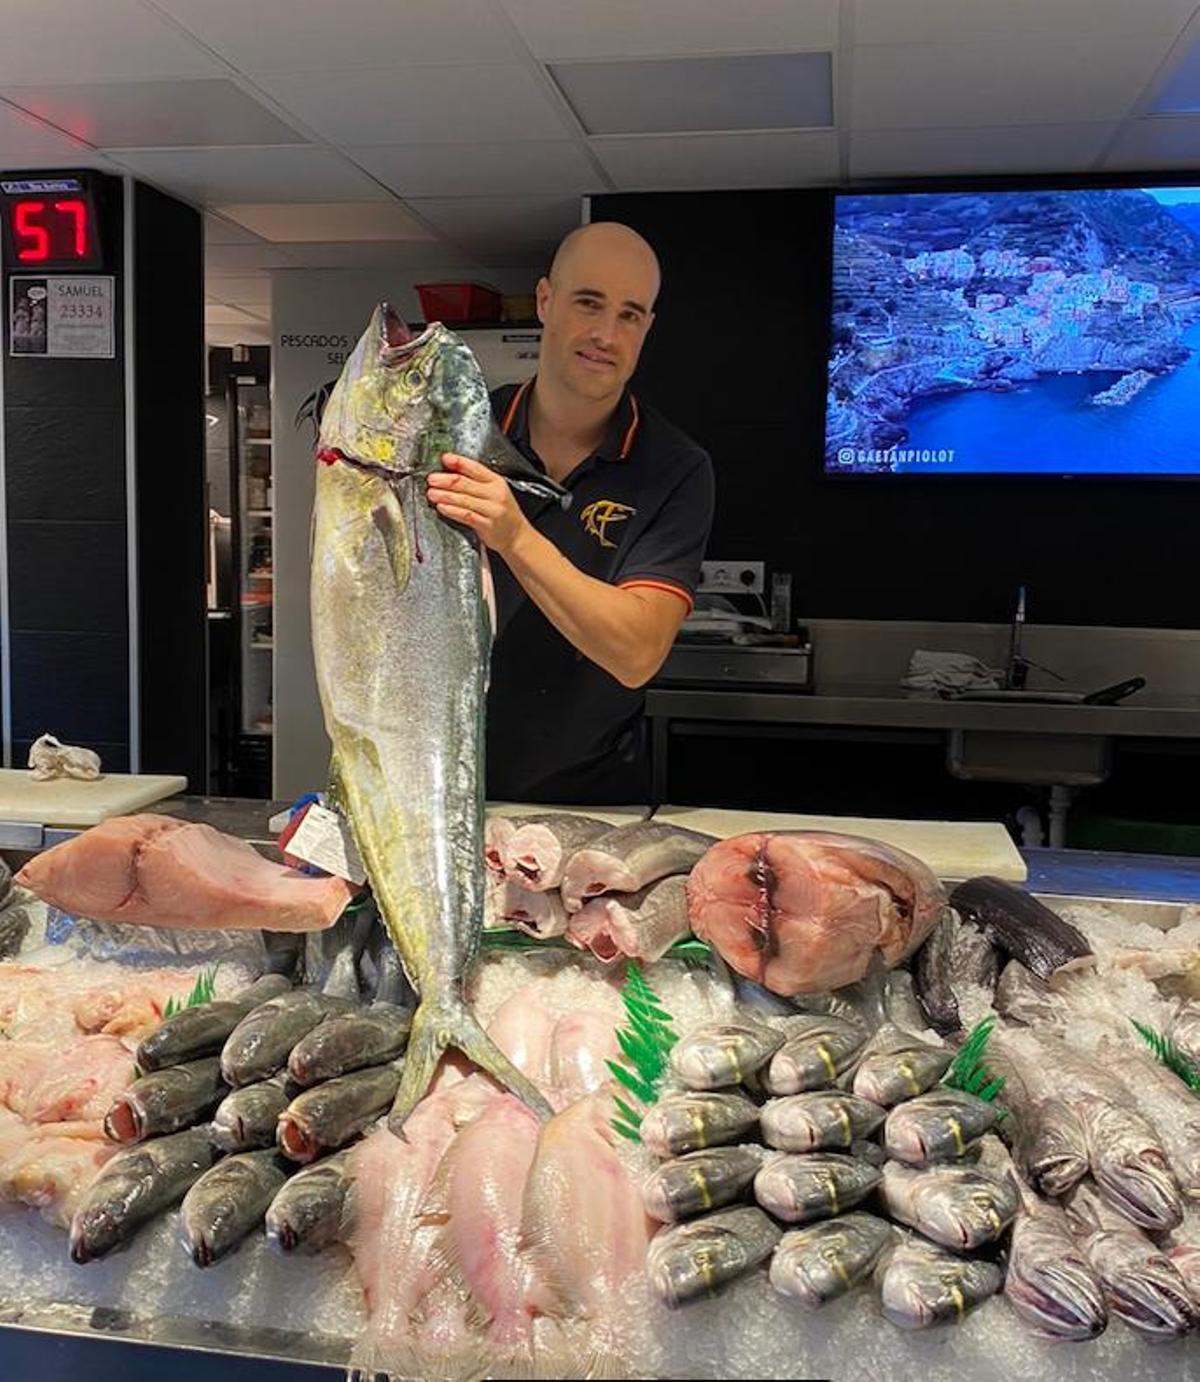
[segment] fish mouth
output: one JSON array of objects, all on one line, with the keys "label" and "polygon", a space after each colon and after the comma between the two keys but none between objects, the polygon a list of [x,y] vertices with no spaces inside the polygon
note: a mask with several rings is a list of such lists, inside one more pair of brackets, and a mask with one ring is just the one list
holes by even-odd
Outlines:
[{"label": "fish mouth", "polygon": [[1133,1327],[1147,1333],[1175,1337],[1188,1333],[1196,1322],[1194,1309],[1191,1302],[1169,1284],[1146,1276],[1119,1284],[1109,1283],[1115,1313]]},{"label": "fish mouth", "polygon": [[104,1118],[104,1132],[109,1139],[118,1143],[127,1144],[139,1141],[144,1134],[144,1116],[142,1111],[134,1101],[126,1097],[117,1099]]},{"label": "fish mouth", "polygon": [[293,1116],[284,1114],[279,1121],[277,1131],[277,1141],[286,1156],[291,1160],[304,1163],[314,1160],[319,1150],[318,1142],[313,1133]]},{"label": "fish mouth", "polygon": [[200,1235],[190,1244],[190,1253],[192,1260],[197,1267],[204,1268],[213,1264],[217,1259],[218,1254],[214,1252],[212,1246],[204,1235]]},{"label": "fish mouth", "polygon": [[1063,1268],[1043,1267],[1031,1276],[1013,1275],[1005,1285],[1005,1295],[1036,1318],[1050,1337],[1083,1340],[1097,1337],[1106,1329],[1107,1319],[1101,1298],[1090,1289],[1091,1282]]},{"label": "fish mouth", "polygon": [[1154,1231],[1168,1231],[1182,1223],[1182,1207],[1170,1187],[1148,1170],[1123,1166],[1124,1175],[1119,1178],[1110,1171],[1107,1175],[1097,1174],[1097,1181],[1112,1206],[1126,1218],[1140,1227]]},{"label": "fish mouth", "polygon": [[285,1223],[267,1230],[267,1238],[278,1250],[284,1253],[288,1253],[296,1249],[299,1242],[299,1235],[293,1225]]}]

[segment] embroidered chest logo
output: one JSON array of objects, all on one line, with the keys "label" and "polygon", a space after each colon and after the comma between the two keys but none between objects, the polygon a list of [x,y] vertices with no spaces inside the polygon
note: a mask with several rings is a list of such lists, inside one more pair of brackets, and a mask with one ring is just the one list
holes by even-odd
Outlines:
[{"label": "embroidered chest logo", "polygon": [[602,547],[615,549],[616,543],[608,539],[607,532],[610,525],[627,519],[636,513],[636,509],[631,506],[607,499],[600,499],[592,502],[582,509],[579,516],[586,532],[597,539]]}]

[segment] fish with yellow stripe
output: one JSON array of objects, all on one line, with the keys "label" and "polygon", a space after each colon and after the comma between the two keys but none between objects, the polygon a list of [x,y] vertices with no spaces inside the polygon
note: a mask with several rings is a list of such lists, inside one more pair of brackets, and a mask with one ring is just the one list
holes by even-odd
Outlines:
[{"label": "fish with yellow stripe", "polygon": [[760,1116],[764,1139],[774,1149],[791,1152],[849,1149],[856,1140],[870,1136],[885,1119],[885,1111],[877,1105],[853,1095],[834,1091],[812,1091],[770,1100],[763,1106]]},{"label": "fish with yellow stripe", "polygon": [[739,1084],[762,1068],[784,1043],[784,1033],[757,1023],[742,1022],[738,1023],[706,1023],[692,1030],[675,1045],[670,1056],[671,1068],[684,1084],[694,1090],[710,1090]]},{"label": "fish with yellow stripe", "polygon": [[665,1223],[677,1222],[733,1203],[745,1196],[769,1153],[761,1147],[753,1145],[734,1145],[696,1151],[666,1162],[649,1175],[641,1188],[646,1211],[655,1220]]},{"label": "fish with yellow stripe", "polygon": [[841,1153],[819,1152],[803,1154],[784,1154],[771,1157],[755,1175],[754,1191],[757,1202],[776,1218],[789,1223],[803,1223],[840,1214],[862,1201],[881,1181],[881,1171],[869,1163]]},{"label": "fish with yellow stripe", "polygon": [[907,1164],[918,1167],[960,1160],[997,1121],[998,1111],[994,1105],[969,1093],[942,1087],[897,1105],[888,1114],[884,1126],[883,1143],[890,1156]]},{"label": "fish with yellow stripe", "polygon": [[815,1309],[847,1293],[870,1278],[897,1231],[887,1222],[867,1213],[855,1212],[784,1233],[772,1259],[769,1274],[771,1287],[809,1309]]},{"label": "fish with yellow stripe", "polygon": [[901,1328],[915,1330],[946,1323],[960,1323],[969,1310],[1000,1290],[1004,1274],[997,1264],[984,1260],[959,1257],[914,1235],[881,1261],[878,1271],[883,1312],[888,1321]]},{"label": "fish with yellow stripe", "polygon": [[781,1239],[781,1231],[760,1208],[746,1206],[720,1211],[661,1230],[650,1243],[646,1260],[647,1277],[652,1290],[668,1306],[674,1308],[694,1299],[716,1294],[724,1285],[754,1270],[771,1256]]},{"label": "fish with yellow stripe", "polygon": [[1011,1175],[979,1166],[936,1166],[920,1171],[891,1160],[884,1167],[878,1194],[890,1217],[945,1247],[963,1253],[997,1241],[1009,1229],[1019,1210],[1019,1192]]},{"label": "fish with yellow stripe", "polygon": [[687,1092],[666,1095],[648,1110],[641,1123],[640,1132],[642,1142],[652,1153],[662,1159],[738,1142],[755,1131],[759,1122],[759,1108],[741,1092]]},{"label": "fish with yellow stripe", "polygon": [[867,1038],[867,1033],[860,1023],[831,1014],[814,1014],[788,1019],[784,1028],[786,1039],[770,1061],[765,1082],[769,1093],[782,1096],[816,1089],[833,1084],[836,1078],[852,1064]]},{"label": "fish with yellow stripe", "polygon": [[934,1046],[889,1022],[880,1028],[860,1054],[853,1078],[853,1093],[889,1108],[923,1093],[944,1076],[952,1061],[954,1053],[949,1046]]}]

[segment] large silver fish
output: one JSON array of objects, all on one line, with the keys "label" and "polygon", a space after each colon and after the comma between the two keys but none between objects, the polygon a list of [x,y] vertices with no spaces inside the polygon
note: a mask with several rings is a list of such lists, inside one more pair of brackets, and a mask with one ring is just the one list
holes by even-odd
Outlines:
[{"label": "large silver fish", "polygon": [[769,1270],[770,1283],[775,1290],[794,1299],[807,1308],[814,1309],[845,1294],[871,1275],[892,1239],[894,1231],[887,1222],[869,1214],[855,1212],[785,1233],[773,1256]]},{"label": "large silver fish", "polygon": [[1039,1337],[1067,1340],[1086,1340],[1098,1336],[1107,1326],[1107,1313],[1101,1284],[1081,1248],[1074,1243],[1066,1215],[1058,1203],[1040,1199],[1023,1186],[1019,1186],[1020,1205],[1011,1238],[1004,1291],[1007,1300]]},{"label": "large silver fish", "polygon": [[893,1324],[906,1329],[921,1329],[945,1323],[960,1323],[967,1311],[998,1291],[1003,1283],[1003,1272],[995,1263],[961,1257],[913,1236],[882,1261],[877,1273],[880,1283],[883,1313]]},{"label": "large silver fish", "polygon": [[1015,1218],[1019,1204],[1016,1184],[1011,1175],[998,1174],[981,1166],[940,1165],[919,1171],[892,1160],[884,1166],[880,1197],[891,1219],[917,1229],[924,1236],[957,1252],[968,1252],[999,1239]]},{"label": "large silver fish", "polygon": [[461,981],[478,945],[484,911],[483,715],[491,632],[485,600],[485,567],[474,535],[441,519],[427,502],[425,481],[447,451],[475,457],[531,492],[562,499],[566,493],[525,461],[500,435],[492,419],[486,385],[468,346],[437,322],[415,338],[388,304],[378,306],[326,405],[320,433],[313,530],[311,609],[315,664],[326,727],[332,741],[331,788],[347,816],[383,920],[421,1002],[414,1016],[404,1072],[391,1117],[396,1130],[425,1092],[443,1050],[454,1045],[544,1116],[551,1110],[534,1087],[486,1036],[464,1001]]}]

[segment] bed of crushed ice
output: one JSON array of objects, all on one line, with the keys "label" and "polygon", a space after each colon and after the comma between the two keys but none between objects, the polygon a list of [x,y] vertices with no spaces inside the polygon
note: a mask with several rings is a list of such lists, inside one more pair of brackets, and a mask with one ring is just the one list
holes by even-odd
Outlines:
[{"label": "bed of crushed ice", "polygon": [[[988,1301],[956,1326],[906,1334],[883,1319],[875,1291],[865,1287],[813,1314],[771,1291],[762,1272],[674,1313],[649,1299],[640,1281],[634,1281],[615,1314],[624,1337],[611,1341],[639,1377],[834,1378],[842,1382],[886,1378],[941,1382],[1085,1382],[1104,1377],[1163,1382],[1200,1376],[1200,1348],[1195,1340],[1154,1348],[1115,1320],[1099,1340],[1083,1344],[1050,1343],[1035,1338],[1000,1297]],[[14,1305],[58,1302],[117,1307],[143,1319],[178,1317],[245,1328],[269,1328],[351,1341],[363,1327],[365,1311],[348,1251],[335,1248],[314,1257],[285,1259],[268,1250],[261,1236],[249,1240],[231,1257],[203,1271],[195,1268],[179,1243],[176,1211],[159,1217],[123,1250],[81,1268],[69,1262],[65,1234],[44,1224],[34,1211],[0,1208],[0,1305],[9,1316]],[[532,957],[488,957],[477,967],[472,996],[484,1023],[506,998],[539,975],[552,975],[550,1003],[565,1012],[586,1007],[621,1016],[616,982],[593,963],[558,953]],[[706,971],[666,962],[651,967],[648,976],[682,1031],[699,1022],[733,1013],[729,987]],[[1064,911],[1099,946],[1118,943],[1154,949],[1180,941],[1196,946],[1200,918],[1192,917],[1172,936],[1131,921],[1111,906],[1087,904]],[[1171,1008],[1144,977],[1132,972],[1117,979],[1122,1009],[1162,1028]],[[1084,1048],[1113,1031],[1111,1014],[1098,1014],[1093,1031],[1087,1024],[1070,1038]],[[628,1148],[631,1170],[643,1169],[644,1150]],[[611,1376],[611,1353],[603,1362]]]}]

